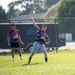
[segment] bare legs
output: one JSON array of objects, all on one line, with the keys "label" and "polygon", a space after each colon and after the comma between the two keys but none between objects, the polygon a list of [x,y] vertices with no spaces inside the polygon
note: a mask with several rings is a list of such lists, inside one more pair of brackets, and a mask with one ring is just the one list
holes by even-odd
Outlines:
[{"label": "bare legs", "polygon": [[[43,52],[44,54],[45,62],[47,62],[48,61],[47,52],[45,49]],[[30,64],[32,58],[35,53],[32,52],[29,57],[28,64]]]},{"label": "bare legs", "polygon": [[49,61],[48,60],[47,51],[45,49],[43,52],[44,54],[45,62]]},{"label": "bare legs", "polygon": [[12,60],[14,60],[15,49],[13,48],[11,48]]},{"label": "bare legs", "polygon": [[[15,48],[11,48],[12,60],[14,60]],[[18,50],[19,53],[20,59],[21,61],[22,59],[22,52],[20,47],[16,49]]]},{"label": "bare legs", "polygon": [[20,59],[21,61],[22,59],[22,52],[20,47],[18,48]]},{"label": "bare legs", "polygon": [[33,52],[32,52],[29,57],[28,64],[30,64],[32,58],[35,53]]}]

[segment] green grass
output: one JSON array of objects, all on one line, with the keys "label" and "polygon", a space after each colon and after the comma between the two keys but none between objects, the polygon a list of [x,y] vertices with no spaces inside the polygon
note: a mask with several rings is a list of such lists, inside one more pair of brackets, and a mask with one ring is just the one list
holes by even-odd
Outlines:
[{"label": "green grass", "polygon": [[20,60],[19,56],[17,55],[19,54],[15,54],[15,59],[16,60],[12,61],[11,56],[11,54],[7,53],[9,54],[4,53],[0,54],[0,75],[75,75],[75,50],[60,50],[60,52],[59,50],[57,54],[55,51],[51,52],[48,52],[48,61],[49,62],[45,63],[43,54],[41,53],[36,54],[33,58],[30,64],[29,65],[27,64],[30,53],[26,54],[27,53],[23,53],[23,60]]}]

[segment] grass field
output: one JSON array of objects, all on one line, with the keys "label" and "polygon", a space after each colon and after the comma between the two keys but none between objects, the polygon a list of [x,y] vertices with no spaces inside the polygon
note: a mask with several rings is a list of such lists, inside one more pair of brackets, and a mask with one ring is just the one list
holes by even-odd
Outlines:
[{"label": "grass field", "polygon": [[23,60],[20,60],[19,56],[17,55],[19,54],[15,54],[15,60],[13,61],[12,62],[11,55],[9,52],[8,54],[2,53],[0,55],[0,75],[75,75],[75,50],[60,50],[60,52],[59,50],[57,54],[55,51],[49,52],[48,53],[48,61],[49,62],[45,63],[44,58],[42,53],[37,53],[33,58],[30,64],[29,65],[27,64],[29,55],[31,53],[23,53]]}]

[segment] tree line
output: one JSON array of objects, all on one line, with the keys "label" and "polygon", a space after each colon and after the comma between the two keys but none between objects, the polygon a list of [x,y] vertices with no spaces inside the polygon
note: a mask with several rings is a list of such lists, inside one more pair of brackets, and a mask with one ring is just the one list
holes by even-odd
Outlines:
[{"label": "tree line", "polygon": [[[25,14],[29,14],[42,13],[46,12],[48,9],[49,7],[50,9],[50,5],[51,6],[59,1],[60,0],[17,0],[17,1],[9,3],[8,5],[8,9],[7,14],[5,11],[2,7],[1,5],[0,7],[1,8],[0,11],[1,16],[0,14],[1,19],[3,19],[2,16],[1,12],[2,13],[1,11],[4,11],[4,14],[6,14],[5,16],[9,19],[17,16]],[[4,19],[6,19],[5,17]],[[4,15],[3,14],[3,16],[4,16]]]},{"label": "tree line", "polygon": [[59,31],[62,33],[72,33],[73,34],[72,37],[73,35],[73,40],[75,40],[75,0],[61,0],[61,3],[57,11],[57,18],[55,19],[58,19],[59,27]]}]

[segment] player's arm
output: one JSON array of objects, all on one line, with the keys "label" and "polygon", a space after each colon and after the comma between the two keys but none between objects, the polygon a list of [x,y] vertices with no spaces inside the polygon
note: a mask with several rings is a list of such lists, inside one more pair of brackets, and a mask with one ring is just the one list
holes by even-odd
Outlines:
[{"label": "player's arm", "polygon": [[10,47],[10,38],[8,34],[7,36],[7,42]]},{"label": "player's arm", "polygon": [[21,44],[24,44],[21,39],[20,34],[18,37]]},{"label": "player's arm", "polygon": [[36,23],[33,23],[33,24],[37,31],[41,30],[40,29]]},{"label": "player's arm", "polygon": [[50,39],[48,35],[47,38],[45,42],[47,46],[50,42]]},{"label": "player's arm", "polygon": [[21,44],[24,44],[21,39],[20,33],[18,29],[17,28],[18,32],[18,39]]},{"label": "player's arm", "polygon": [[36,24],[33,17],[30,18],[30,19],[32,22],[37,31],[41,30],[40,29],[38,25]]}]

